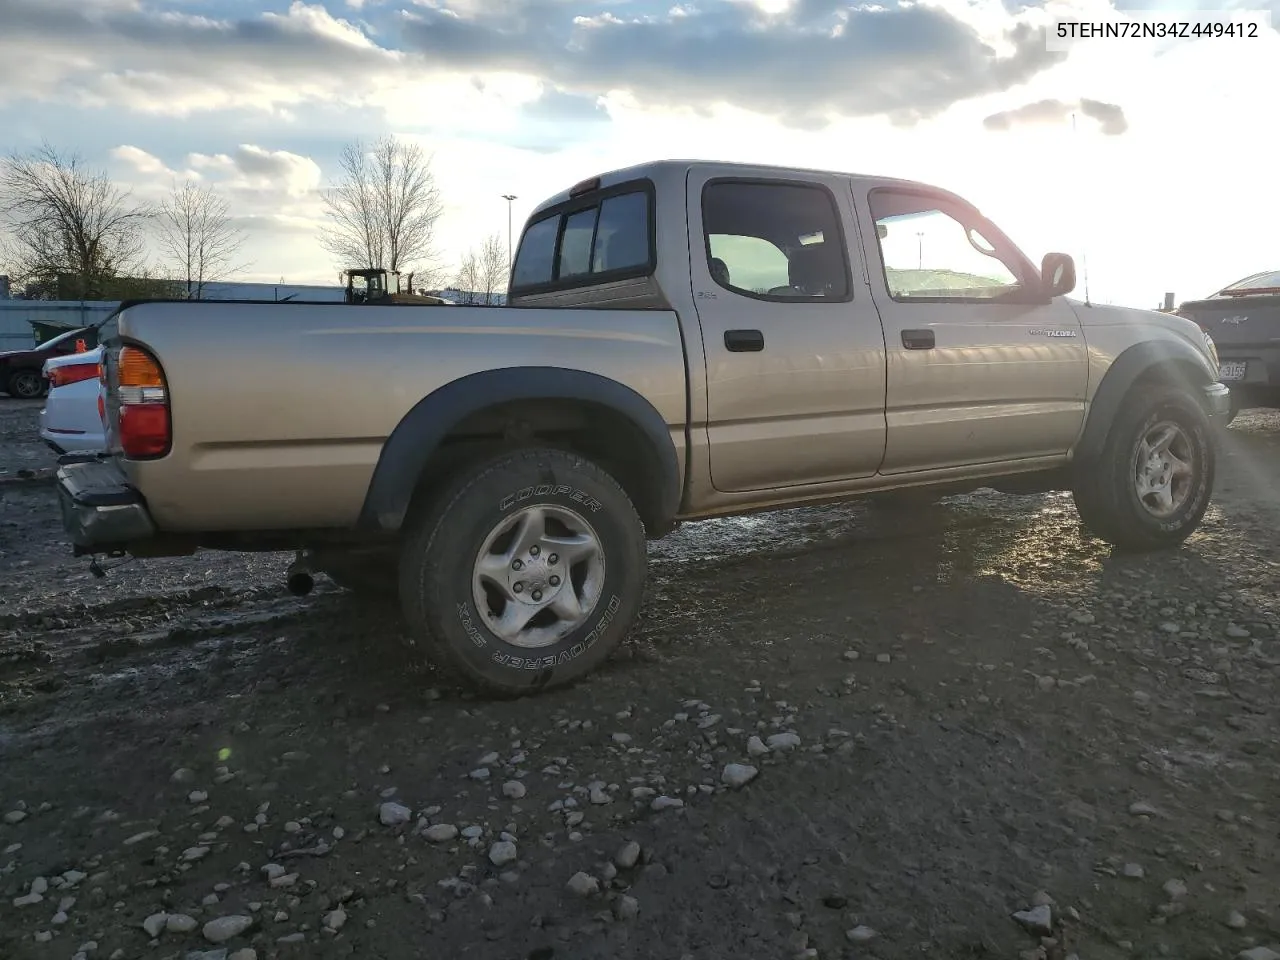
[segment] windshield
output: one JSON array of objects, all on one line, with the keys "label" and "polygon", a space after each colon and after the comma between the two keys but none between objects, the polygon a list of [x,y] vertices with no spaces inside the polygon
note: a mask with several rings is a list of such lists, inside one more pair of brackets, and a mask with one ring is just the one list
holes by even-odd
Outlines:
[{"label": "windshield", "polygon": [[1280,289],[1280,271],[1271,271],[1253,275],[1228,285],[1221,290],[1216,296],[1238,295],[1244,293],[1261,290],[1273,290]]}]

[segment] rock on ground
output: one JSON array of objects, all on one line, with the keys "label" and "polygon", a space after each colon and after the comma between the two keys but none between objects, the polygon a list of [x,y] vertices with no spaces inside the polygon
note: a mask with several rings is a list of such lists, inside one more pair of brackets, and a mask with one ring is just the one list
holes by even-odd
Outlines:
[{"label": "rock on ground", "polygon": [[759,772],[757,767],[735,763],[729,763],[723,768],[721,780],[727,785],[733,788],[740,788],[755,779]]},{"label": "rock on ground", "polygon": [[801,740],[799,736],[792,732],[782,732],[768,737],[766,744],[768,750],[784,752],[795,750],[801,745]]},{"label": "rock on ground", "polygon": [[161,912],[148,916],[143,920],[141,925],[145,932],[153,938],[158,937],[162,931],[166,928],[168,917],[166,913]]},{"label": "rock on ground", "polygon": [[207,922],[204,926],[202,932],[205,938],[212,943],[223,943],[241,934],[254,925],[253,917],[242,915],[230,915],[216,918]]},{"label": "rock on ground", "polygon": [[454,824],[434,824],[426,828],[423,834],[427,840],[437,843],[447,842],[456,839],[459,835],[459,830]]},{"label": "rock on ground", "polygon": [[599,883],[596,878],[584,872],[578,872],[571,877],[567,884],[568,889],[579,896],[586,897],[599,893]]},{"label": "rock on ground", "polygon": [[189,933],[195,930],[198,925],[196,919],[188,915],[182,914],[169,914],[166,920],[166,928],[170,933],[181,934]]},{"label": "rock on ground", "polygon": [[1031,933],[1043,936],[1049,936],[1052,932],[1052,908],[1046,904],[1041,904],[1029,910],[1020,911],[1013,914],[1013,918]]},{"label": "rock on ground", "polygon": [[493,844],[489,852],[489,859],[495,866],[502,867],[517,860],[518,856],[516,843],[508,841],[501,841]]},{"label": "rock on ground", "polygon": [[615,855],[614,862],[620,869],[630,869],[634,867],[639,860],[642,851],[639,843],[635,841],[628,841]]},{"label": "rock on ground", "polygon": [[379,807],[379,820],[385,826],[397,826],[408,822],[412,816],[412,811],[403,805],[395,802],[386,802]]}]

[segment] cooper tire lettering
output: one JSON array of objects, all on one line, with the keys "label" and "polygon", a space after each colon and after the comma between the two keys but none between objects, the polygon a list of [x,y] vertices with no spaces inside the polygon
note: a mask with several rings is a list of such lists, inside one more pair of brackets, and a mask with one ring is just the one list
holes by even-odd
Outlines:
[{"label": "cooper tire lettering", "polygon": [[563,496],[585,507],[595,513],[603,509],[603,502],[581,490],[564,484],[542,484],[523,488],[502,498],[498,504],[499,510],[506,512],[512,507],[535,497],[546,497]]}]

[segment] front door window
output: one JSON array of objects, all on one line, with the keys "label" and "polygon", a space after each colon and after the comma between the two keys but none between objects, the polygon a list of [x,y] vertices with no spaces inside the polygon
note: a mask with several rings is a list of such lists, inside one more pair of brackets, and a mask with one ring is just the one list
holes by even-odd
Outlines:
[{"label": "front door window", "polygon": [[875,190],[870,198],[888,290],[894,300],[984,300],[1009,299],[1023,288],[1022,267],[1013,253],[1001,250],[994,239],[983,233],[986,226],[972,211],[956,209],[938,199],[904,192]]}]

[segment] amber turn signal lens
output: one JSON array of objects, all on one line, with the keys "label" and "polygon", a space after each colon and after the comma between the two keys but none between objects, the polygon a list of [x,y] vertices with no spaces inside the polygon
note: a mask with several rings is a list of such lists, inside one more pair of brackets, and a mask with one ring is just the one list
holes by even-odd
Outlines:
[{"label": "amber turn signal lens", "polygon": [[118,361],[118,382],[121,387],[150,387],[163,388],[165,384],[162,372],[156,360],[143,350],[127,345],[121,348]]}]

